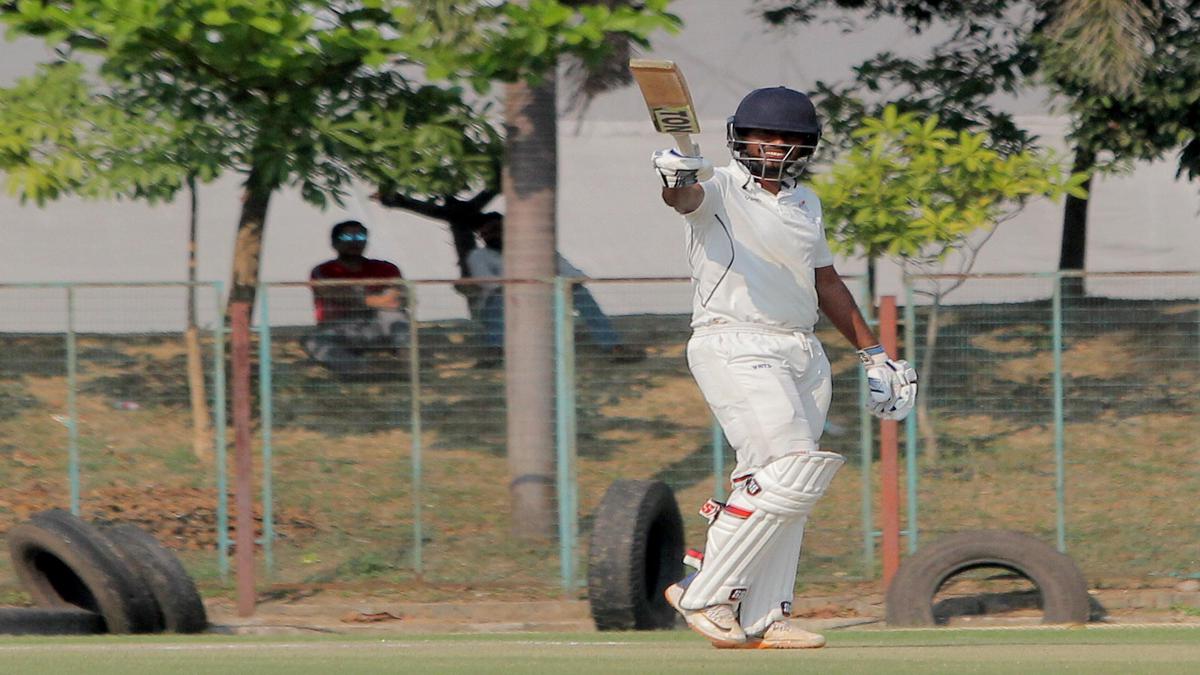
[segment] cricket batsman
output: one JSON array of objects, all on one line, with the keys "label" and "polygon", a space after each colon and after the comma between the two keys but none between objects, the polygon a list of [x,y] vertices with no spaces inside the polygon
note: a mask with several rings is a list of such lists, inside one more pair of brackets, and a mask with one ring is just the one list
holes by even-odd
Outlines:
[{"label": "cricket batsman", "polygon": [[917,397],[917,374],[906,361],[891,359],[879,343],[838,274],[824,234],[820,201],[814,192],[799,181],[820,140],[821,127],[814,105],[805,94],[782,86],[753,90],[741,101],[726,127],[727,144],[734,162],[714,170],[709,160],[670,149],[653,153],[653,165],[663,182],[662,199],[685,218],[687,251],[694,285],[692,330],[686,353],[690,370],[737,455],[728,502],[709,501],[700,512],[710,519],[705,550],[692,561],[700,570],[666,589],[666,597],[692,627],[718,648],[792,649],[822,647],[825,637],[804,630],[789,619],[805,521],[843,462],[842,456],[818,448],[831,398],[831,366],[813,330],[820,310],[857,350],[868,376],[871,414],[894,421],[906,417]]}]

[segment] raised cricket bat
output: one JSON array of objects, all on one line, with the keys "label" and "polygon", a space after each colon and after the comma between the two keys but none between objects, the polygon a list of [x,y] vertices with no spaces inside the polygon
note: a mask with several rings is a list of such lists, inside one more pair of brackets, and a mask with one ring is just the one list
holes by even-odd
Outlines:
[{"label": "raised cricket bat", "polygon": [[[690,136],[700,132],[698,117],[685,79],[677,64],[669,60],[643,59],[630,59],[629,69],[641,90],[655,128],[658,132],[669,134],[673,137],[680,151],[688,156],[698,156],[699,149]],[[698,178],[705,180],[711,176],[711,172],[706,172]]]}]

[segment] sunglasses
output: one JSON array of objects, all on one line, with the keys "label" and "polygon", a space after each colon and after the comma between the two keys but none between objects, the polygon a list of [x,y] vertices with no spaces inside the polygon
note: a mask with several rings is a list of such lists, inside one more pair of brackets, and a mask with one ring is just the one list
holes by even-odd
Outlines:
[{"label": "sunglasses", "polygon": [[367,233],[344,233],[337,236],[338,240],[345,242],[367,242]]}]

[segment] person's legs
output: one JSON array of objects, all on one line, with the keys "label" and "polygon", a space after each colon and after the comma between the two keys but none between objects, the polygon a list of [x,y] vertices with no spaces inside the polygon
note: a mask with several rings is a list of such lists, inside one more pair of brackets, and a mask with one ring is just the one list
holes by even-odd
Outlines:
[{"label": "person's legs", "polygon": [[483,298],[478,309],[478,321],[482,335],[482,342],[484,355],[475,362],[475,368],[496,368],[503,362],[504,322],[504,295],[502,290],[498,290]]},{"label": "person's legs", "polygon": [[[741,619],[748,635],[761,636],[777,621],[787,618],[794,595],[795,582],[805,526],[808,519],[807,515],[789,525],[786,531],[781,534],[775,546],[762,554],[764,565],[763,570],[743,599],[740,610]],[[789,370],[788,376],[795,382],[796,400],[809,427],[809,435],[819,439],[824,427],[831,398],[830,366],[818,340],[811,337],[805,339],[806,344],[798,344],[787,359]],[[808,646],[821,646],[812,642],[813,634],[798,631],[799,635],[790,635],[789,640]],[[803,363],[804,357],[794,354],[796,347],[807,352],[808,362],[806,367]]]},{"label": "person's legs", "polygon": [[742,624],[748,635],[760,636],[773,621],[786,618],[790,615],[801,545],[808,516],[804,515],[791,520],[784,526],[773,546],[762,554],[762,568],[740,605]]},{"label": "person's legs", "polygon": [[628,363],[646,360],[646,351],[641,346],[631,346],[622,342],[620,336],[588,290],[581,284],[575,284],[573,290],[573,303],[580,317],[594,342],[610,355],[612,361],[620,363]]},{"label": "person's legs", "polygon": [[367,365],[366,360],[359,352],[356,346],[361,340],[362,330],[356,323],[331,323],[317,325],[311,334],[305,338],[302,345],[310,358],[337,375],[344,376],[360,376],[365,370]]},{"label": "person's legs", "polygon": [[610,320],[604,313],[586,287],[576,282],[573,286],[573,301],[574,307],[592,339],[597,345],[606,350],[611,350],[620,344],[620,339]]},{"label": "person's legs", "polygon": [[483,343],[485,347],[502,349],[504,340],[504,292],[498,291],[487,297],[483,303],[480,313],[483,335]]},{"label": "person's legs", "polygon": [[407,348],[410,342],[410,322],[407,312],[403,310],[378,310],[375,317],[374,322],[378,328],[382,340],[386,346],[398,352]]},{"label": "person's legs", "polygon": [[785,616],[791,600],[804,525],[815,503],[842,462],[839,456],[818,451],[818,443],[830,399],[829,364],[817,341],[806,336],[720,333],[693,338],[688,349],[689,365],[701,389],[738,455],[734,490],[727,505],[710,528],[703,565],[679,601],[682,608],[690,611],[715,603],[740,603],[741,623],[748,634],[761,633]]},{"label": "person's legs", "polygon": [[735,478],[745,475],[779,457],[800,452],[817,451],[831,396],[830,365],[815,338],[784,334],[721,332],[692,337],[687,348],[688,364],[692,374],[736,454],[738,463],[731,475]]},{"label": "person's legs", "polygon": [[[840,456],[825,451],[785,456],[758,470],[742,489],[735,492],[710,528],[702,567],[690,584],[680,603],[684,609],[695,610],[718,604],[733,604],[743,602],[752,587],[769,597],[789,578],[794,584],[795,566],[799,551],[798,531],[844,461]],[[765,601],[742,606],[741,622],[748,634],[762,631],[775,620],[786,618],[777,600],[769,604]],[[771,563],[774,558],[790,560],[790,573],[786,569],[786,563]],[[774,568],[774,580],[765,577]],[[790,589],[785,598],[790,603]]]}]

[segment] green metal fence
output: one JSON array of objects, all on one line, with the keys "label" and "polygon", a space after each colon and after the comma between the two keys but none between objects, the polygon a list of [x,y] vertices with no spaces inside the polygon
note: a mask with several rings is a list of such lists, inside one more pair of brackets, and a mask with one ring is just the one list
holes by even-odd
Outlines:
[{"label": "green metal fence", "polygon": [[[289,522],[302,512],[314,527],[299,533],[268,533],[263,542],[270,576],[276,583],[308,583],[374,574],[394,580],[524,586],[580,587],[592,513],[611,482],[619,478],[658,478],[671,484],[689,515],[708,497],[723,490],[733,459],[688,373],[684,357],[692,293],[689,279],[589,280],[585,296],[574,279],[555,279],[556,391],[554,453],[557,531],[543,543],[511,539],[505,426],[506,370],[494,359],[498,336],[470,309],[474,281],[402,281],[417,319],[405,359],[378,347],[380,375],[361,382],[314,363],[303,346],[311,324],[312,300],[308,284],[268,284],[259,292],[259,336],[261,384],[260,429],[271,484],[264,483],[263,502],[273,502],[277,522]],[[871,511],[853,469],[842,488],[851,510],[814,523],[815,530],[828,529],[819,574],[867,575],[863,544],[872,534],[859,531]],[[856,455],[864,446],[856,363],[851,350],[823,326],[845,392],[831,416],[828,437],[842,451]],[[688,517],[689,540],[701,544],[703,520]],[[624,313],[597,318],[594,307],[623,307]],[[310,484],[314,476],[322,477],[320,491]],[[264,307],[271,327],[263,329]]]},{"label": "green metal fence", "polygon": [[[1004,527],[1035,533],[1070,554],[1091,579],[1115,583],[1159,577],[1200,577],[1200,507],[1194,497],[1200,489],[1200,382],[1195,375],[1200,348],[1200,273],[1096,273],[1082,274],[926,276],[907,279],[906,345],[922,376],[921,408],[907,421],[908,510],[912,546],[953,530]],[[937,293],[945,293],[937,307],[932,301]]]},{"label": "green metal fence", "polygon": [[[0,481],[0,532],[40,509],[65,508],[89,518],[132,521],[152,530],[160,539],[180,550],[188,565],[200,577],[215,578],[227,573],[228,533],[224,478],[225,436],[212,430],[225,427],[225,388],[222,328],[220,323],[221,289],[219,284],[150,283],[136,284],[82,283],[0,284]],[[6,555],[0,561],[0,586],[14,584]],[[195,331],[189,331],[188,306],[195,306]],[[204,417],[191,416],[195,406]]]},{"label": "green metal fence", "polygon": [[[555,393],[552,492],[557,495],[555,532],[534,543],[511,538],[506,433],[506,371],[496,355],[497,327],[467,303],[480,282],[404,281],[411,316],[407,342],[364,350],[370,369],[348,375],[314,358],[306,340],[314,333],[312,291],[307,282],[262,285],[254,330],[256,471],[261,572],[272,584],[313,586],[420,582],[451,597],[508,590],[553,595],[580,589],[592,514],[609,484],[617,478],[658,478],[673,486],[684,514],[689,545],[702,544],[704,522],[693,511],[709,496],[722,494],[733,459],[687,371],[684,355],[692,300],[687,279],[593,280],[553,280],[555,303]],[[948,531],[998,526],[1032,532],[1070,552],[1092,579],[1107,581],[1200,574],[1200,510],[1190,498],[1200,487],[1197,363],[1200,359],[1200,274],[1008,275],[908,278],[903,295],[902,341],[922,376],[921,409],[905,423],[904,520],[909,552]],[[70,507],[90,517],[134,520],[182,550],[187,566],[206,584],[228,577],[231,539],[224,434],[210,432],[212,457],[195,453],[186,359],[186,284],[36,284],[0,286],[5,348],[0,354],[0,462],[4,475],[0,528],[39,508]],[[812,519],[801,568],[802,580],[875,578],[879,482],[875,444],[856,357],[835,330],[817,327],[834,367],[835,397],[822,445],[847,456],[848,462]],[[196,285],[210,428],[226,428],[224,329],[220,286]],[[12,585],[5,560],[0,566],[0,586]],[[595,316],[595,306],[607,309],[607,326]],[[861,279],[848,283],[864,298]]]}]

